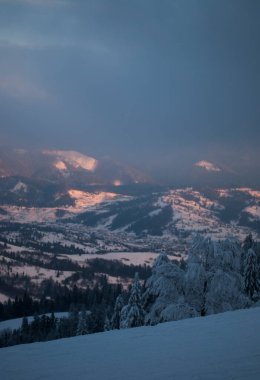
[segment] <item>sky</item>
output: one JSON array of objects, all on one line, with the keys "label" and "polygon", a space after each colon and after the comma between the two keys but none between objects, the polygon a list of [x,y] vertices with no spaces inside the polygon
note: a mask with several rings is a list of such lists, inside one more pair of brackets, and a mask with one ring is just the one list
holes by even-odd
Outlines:
[{"label": "sky", "polygon": [[108,156],[164,176],[173,176],[176,170],[202,159],[208,159],[223,165],[253,167],[259,159],[260,121],[260,0],[36,0],[0,0],[0,144],[24,147],[66,149],[75,150],[97,157]]}]

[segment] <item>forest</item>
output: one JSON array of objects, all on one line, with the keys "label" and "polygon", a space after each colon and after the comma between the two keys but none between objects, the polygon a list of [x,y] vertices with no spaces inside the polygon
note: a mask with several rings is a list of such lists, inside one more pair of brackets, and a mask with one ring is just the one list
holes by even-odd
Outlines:
[{"label": "forest", "polygon": [[[21,327],[13,330],[8,329],[1,332],[0,337],[0,347],[11,345],[56,339],[72,336],[89,334],[114,329],[128,328],[146,325],[154,325],[159,323],[219,313],[232,310],[253,307],[259,303],[260,295],[260,253],[259,244],[253,240],[252,235],[248,235],[242,244],[232,238],[221,241],[217,241],[197,235],[189,249],[187,262],[172,262],[167,255],[163,253],[157,257],[153,265],[151,273],[148,278],[144,279],[146,273],[142,273],[142,281],[136,271],[132,284],[125,290],[121,284],[112,285],[108,283],[106,276],[102,276],[93,288],[79,289],[75,285],[72,290],[65,286],[59,285],[52,280],[48,281],[45,294],[39,300],[35,300],[26,293],[20,298],[0,304],[0,316],[2,320],[12,318],[23,317]],[[68,315],[58,319],[53,312],[68,311]],[[30,323],[26,317],[34,314],[34,319]]]}]

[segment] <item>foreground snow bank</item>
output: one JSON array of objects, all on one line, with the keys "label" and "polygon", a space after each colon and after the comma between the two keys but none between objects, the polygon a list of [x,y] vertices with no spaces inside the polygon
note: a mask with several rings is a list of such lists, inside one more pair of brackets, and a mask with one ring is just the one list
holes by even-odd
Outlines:
[{"label": "foreground snow bank", "polygon": [[38,343],[5,348],[0,350],[1,380],[43,379],[54,380],[75,380],[79,379],[98,380],[159,380],[170,379],[183,380],[242,379],[249,380],[260,379],[260,307],[252,309],[225,313],[202,318],[196,318],[174,322],[165,323],[154,327],[146,327],[102,333],[66,339],[44,343]]}]

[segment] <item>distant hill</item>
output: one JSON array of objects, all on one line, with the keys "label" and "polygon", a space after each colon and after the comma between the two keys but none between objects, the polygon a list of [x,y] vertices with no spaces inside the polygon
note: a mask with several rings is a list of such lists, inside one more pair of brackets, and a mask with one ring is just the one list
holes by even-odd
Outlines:
[{"label": "distant hill", "polygon": [[135,183],[144,183],[151,182],[151,178],[135,168],[125,165],[110,158],[105,158],[97,159],[80,153],[75,151],[53,150],[33,150],[0,148],[0,177],[4,178],[16,176],[23,177],[32,180],[49,181],[53,183],[67,185],[112,185],[117,186]]}]

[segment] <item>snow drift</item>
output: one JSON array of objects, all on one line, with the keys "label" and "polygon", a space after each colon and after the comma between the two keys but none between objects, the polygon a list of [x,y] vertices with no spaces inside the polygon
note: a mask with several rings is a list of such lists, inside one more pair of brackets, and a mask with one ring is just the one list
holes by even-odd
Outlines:
[{"label": "snow drift", "polygon": [[260,378],[260,331],[259,327],[260,307],[252,309],[225,313],[202,318],[196,318],[161,324],[154,327],[145,327],[122,330],[83,336],[56,341],[11,347],[0,350],[1,376],[2,380],[44,379],[53,380],[81,379],[96,380],[104,379],[109,380],[134,379],[139,380],[162,380],[166,379],[189,380],[233,379],[240,380],[255,380]]}]

